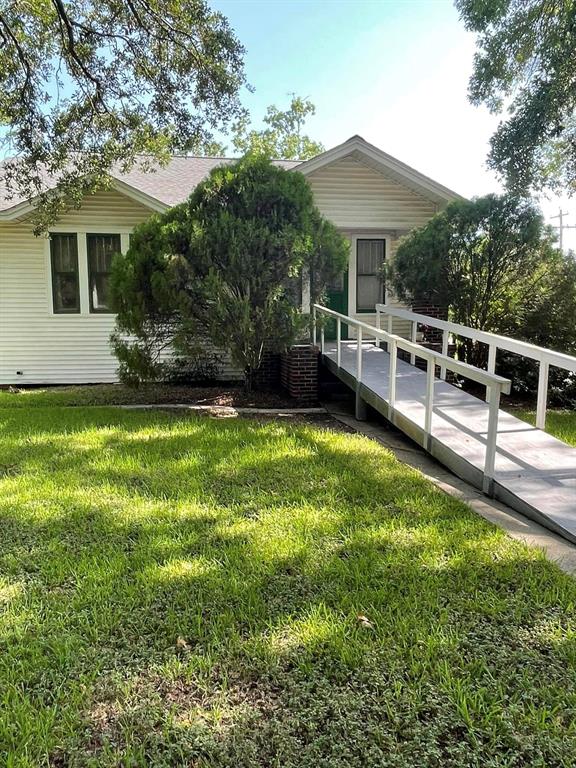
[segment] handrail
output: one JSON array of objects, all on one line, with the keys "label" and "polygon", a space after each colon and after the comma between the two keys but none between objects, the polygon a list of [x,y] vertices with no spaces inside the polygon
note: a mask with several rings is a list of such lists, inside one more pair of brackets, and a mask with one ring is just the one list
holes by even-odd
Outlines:
[{"label": "handrail", "polygon": [[410,341],[402,337],[371,325],[318,304],[314,304],[314,308],[325,314],[339,319],[346,324],[363,330],[385,342],[395,341],[397,347],[424,359],[433,361],[440,367],[444,367],[485,386],[501,385],[503,393],[510,394],[511,380],[493,373],[488,372],[481,369],[425,347],[415,342]]},{"label": "handrail", "polygon": [[502,349],[538,361],[546,360],[551,365],[576,373],[576,357],[526,342],[485,331],[478,330],[459,324],[383,304],[376,304],[376,311],[402,319],[416,322],[420,325],[425,325],[448,331],[456,335],[463,336],[479,341],[488,345],[496,345],[498,349]]},{"label": "handrail", "polygon": [[[392,333],[318,304],[313,304],[313,340],[316,345],[317,329],[317,311],[337,320],[337,341],[336,360],[337,366],[341,367],[341,327],[343,323],[356,329],[356,380],[357,402],[359,402],[362,377],[363,334],[365,331],[379,347],[379,340],[386,342],[390,359],[388,401],[388,406],[392,411],[395,407],[397,358],[397,350],[402,349],[410,353],[411,357],[417,356],[427,360],[425,404],[424,437],[424,447],[429,450],[431,445],[434,398],[434,382],[436,365],[440,366],[441,370],[451,370],[486,386],[489,393],[489,408],[483,486],[485,493],[489,494],[493,493],[499,407],[501,394],[510,392],[511,384],[510,380],[454,359],[443,353],[436,352]],[[325,351],[324,325],[321,329],[321,353]]]},{"label": "handrail", "polygon": [[[576,357],[525,342],[489,332],[473,329],[463,325],[383,304],[376,304],[377,325],[380,325],[380,314],[386,314],[389,319],[389,328],[391,318],[395,317],[411,322],[411,336],[415,337],[417,325],[424,325],[443,330],[443,352],[448,352],[448,334],[462,336],[486,344],[488,348],[488,371],[493,373],[495,369],[497,350],[501,349],[536,361],[540,364],[538,388],[536,426],[540,429],[545,429],[549,369],[550,365],[576,373]],[[445,379],[445,372],[442,368],[441,375]]]}]

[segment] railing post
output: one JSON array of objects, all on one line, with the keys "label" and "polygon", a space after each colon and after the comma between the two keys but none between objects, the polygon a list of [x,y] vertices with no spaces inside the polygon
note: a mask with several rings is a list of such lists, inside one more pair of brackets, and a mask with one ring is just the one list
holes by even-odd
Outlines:
[{"label": "railing post", "polygon": [[[376,310],[376,328],[381,331],[381,311],[379,307],[377,307]],[[377,347],[380,347],[381,340],[377,335],[376,338],[375,342]]]},{"label": "railing post", "polygon": [[[487,369],[490,374],[495,374],[497,347],[493,344],[489,344],[488,362]],[[492,387],[487,387],[486,392],[486,402],[490,402]]]},{"label": "railing post", "polygon": [[336,354],[337,360],[337,366],[340,367],[341,365],[341,320],[338,316],[337,321],[337,356]]},{"label": "railing post", "polygon": [[393,339],[388,343],[390,356],[389,365],[389,395],[388,399],[389,403],[389,409],[391,410],[395,408],[396,386],[397,360],[397,342]]},{"label": "railing post", "polygon": [[[416,343],[417,339],[417,322],[412,320],[411,324],[411,328],[410,339],[412,343]],[[415,366],[416,358],[415,353],[410,353],[410,364]]]},{"label": "railing post", "polygon": [[425,424],[424,428],[425,432],[425,449],[430,450],[431,444],[432,426],[434,391],[435,369],[435,360],[433,356],[427,360],[426,383],[425,408]]},{"label": "railing post", "polygon": [[324,354],[325,348],[325,333],[324,322],[321,327],[320,338],[321,336],[321,343],[320,345],[321,353]]},{"label": "railing post", "polygon": [[539,367],[539,375],[537,401],[536,427],[541,430],[545,430],[546,421],[547,399],[549,371],[549,363],[545,361],[541,361]]},{"label": "railing post", "polygon": [[[442,356],[448,356],[449,344],[449,334],[448,330],[444,329],[442,333]],[[446,380],[447,370],[445,365],[440,366],[440,377],[442,380]]]},{"label": "railing post", "polygon": [[362,371],[362,328],[358,326],[357,331],[357,345],[356,368],[356,378],[359,385],[361,381]]},{"label": "railing post", "polygon": [[355,415],[357,420],[366,420],[366,405],[361,396],[362,359],[362,328],[357,326],[357,344],[356,367],[356,382]]},{"label": "railing post", "polygon": [[313,346],[316,347],[317,343],[317,313],[316,306],[314,306],[313,309]]},{"label": "railing post", "polygon": [[[392,335],[393,331],[393,318],[391,315],[387,315],[387,332]],[[391,345],[388,341],[387,346],[387,351],[390,352]]]},{"label": "railing post", "polygon": [[487,435],[485,461],[483,484],[483,492],[491,497],[494,493],[494,482],[495,462],[497,446],[498,422],[501,390],[500,386],[495,384],[491,389],[489,405],[488,426]]}]

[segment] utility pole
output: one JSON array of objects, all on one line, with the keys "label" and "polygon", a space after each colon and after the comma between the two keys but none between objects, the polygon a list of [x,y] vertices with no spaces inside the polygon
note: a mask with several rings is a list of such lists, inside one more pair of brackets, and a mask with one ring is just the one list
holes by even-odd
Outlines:
[{"label": "utility pole", "polygon": [[564,212],[560,206],[559,210],[559,214],[551,217],[552,219],[557,218],[559,219],[559,225],[552,225],[559,230],[559,244],[560,250],[563,250],[563,231],[566,229],[576,229],[576,225],[568,225],[564,224],[564,217],[569,215],[569,212]]}]

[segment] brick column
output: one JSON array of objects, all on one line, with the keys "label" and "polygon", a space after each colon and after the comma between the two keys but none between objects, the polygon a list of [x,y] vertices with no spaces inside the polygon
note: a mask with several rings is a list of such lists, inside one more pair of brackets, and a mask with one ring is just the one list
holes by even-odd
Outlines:
[{"label": "brick column", "polygon": [[262,357],[262,362],[259,368],[254,372],[253,381],[254,388],[261,391],[269,391],[278,389],[281,381],[281,355],[268,349],[264,349]]},{"label": "brick column", "polygon": [[[431,326],[420,325],[419,329],[422,334],[422,339],[419,343],[423,346],[436,352],[441,353],[442,349],[443,334],[442,330]],[[440,307],[424,299],[419,301],[414,301],[412,305],[412,311],[420,314],[427,315],[436,319],[447,320],[448,316],[447,309]],[[426,361],[422,358],[416,358],[416,367],[426,370]],[[453,357],[455,353],[455,346],[450,344],[448,354]],[[451,381],[454,375],[450,372],[447,372],[447,380]],[[439,375],[439,369],[437,368],[436,374]]]},{"label": "brick column", "polygon": [[303,406],[315,405],[318,401],[318,381],[319,353],[317,348],[310,344],[298,344],[290,347],[281,357],[281,382],[284,389]]},{"label": "brick column", "polygon": [[[413,301],[412,308],[413,312],[429,316],[436,319],[447,320],[447,310],[424,300],[422,301]],[[420,326],[425,342],[432,344],[439,344],[441,349],[442,341],[442,330],[428,326]]]}]

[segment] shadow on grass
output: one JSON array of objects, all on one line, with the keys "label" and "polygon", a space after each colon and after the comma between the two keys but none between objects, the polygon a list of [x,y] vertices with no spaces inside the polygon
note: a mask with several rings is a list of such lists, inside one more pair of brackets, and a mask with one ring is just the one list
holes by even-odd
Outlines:
[{"label": "shadow on grass", "polygon": [[573,754],[574,727],[568,722],[575,690],[565,671],[575,666],[571,610],[576,594],[573,583],[540,556],[512,542],[369,441],[307,426],[211,421],[164,414],[35,412],[4,421],[0,465],[15,468],[1,480],[0,517],[4,542],[0,560],[4,611],[0,632],[0,678],[8,714],[0,729],[0,745],[19,765],[40,764],[42,754],[61,765],[483,765],[522,765],[537,752],[547,765]]}]

